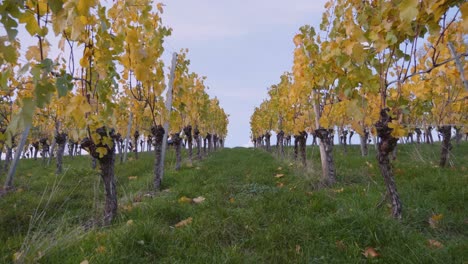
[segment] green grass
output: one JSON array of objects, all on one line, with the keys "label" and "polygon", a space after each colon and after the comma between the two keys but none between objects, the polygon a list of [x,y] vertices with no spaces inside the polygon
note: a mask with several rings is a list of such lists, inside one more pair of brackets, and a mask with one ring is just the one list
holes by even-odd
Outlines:
[{"label": "green grass", "polygon": [[[168,170],[163,181],[163,191],[155,197],[144,196],[152,187],[153,154],[142,153],[139,160],[132,160],[116,167],[119,198],[119,215],[111,227],[86,229],[87,222],[100,216],[103,202],[102,188],[97,171],[91,170],[89,157],[65,158],[65,175],[54,176],[54,168],[43,168],[38,161],[29,160],[21,162],[15,183],[19,191],[0,199],[0,262],[11,263],[16,252],[22,252],[26,262],[53,263],[79,263],[84,260],[95,263],[368,263],[465,263],[468,259],[468,169],[468,144],[464,144],[453,148],[453,168],[437,168],[440,145],[400,145],[397,159],[394,163],[397,185],[404,205],[403,218],[400,222],[391,218],[389,205],[377,208],[385,189],[376,164],[372,147],[368,157],[361,157],[357,146],[350,147],[346,155],[338,145],[335,150],[338,183],[331,188],[319,188],[320,169],[318,147],[308,148],[309,167],[305,170],[289,159],[280,161],[262,150],[238,148],[220,150],[190,168],[186,165],[178,172],[173,170],[173,154],[169,154]],[[207,199],[201,204],[179,203],[181,196],[192,198],[202,196]],[[362,253],[368,246],[376,249],[380,256],[374,259],[367,259]],[[443,214],[435,229],[429,225],[429,218],[435,214]],[[191,216],[192,224],[176,229],[175,224]],[[443,248],[431,248],[428,243],[429,238],[442,243]],[[274,178],[278,174],[284,174],[283,178]],[[128,176],[138,176],[134,181]]]}]

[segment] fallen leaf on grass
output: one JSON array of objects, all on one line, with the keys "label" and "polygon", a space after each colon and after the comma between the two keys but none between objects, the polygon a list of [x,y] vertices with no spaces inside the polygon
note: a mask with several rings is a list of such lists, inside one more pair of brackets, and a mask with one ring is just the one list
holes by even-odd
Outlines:
[{"label": "fallen leaf on grass", "polygon": [[380,255],[375,249],[371,247],[368,247],[364,250],[363,255],[367,258],[375,258],[380,256]]},{"label": "fallen leaf on grass", "polygon": [[131,219],[127,221],[126,224],[128,226],[133,225],[134,221]]},{"label": "fallen leaf on grass", "polygon": [[344,188],[339,188],[341,189],[333,189],[332,191],[335,193],[340,193],[344,191]]},{"label": "fallen leaf on grass", "polygon": [[88,260],[84,260],[79,263],[81,264],[89,264],[89,261]]},{"label": "fallen leaf on grass", "polygon": [[276,174],[275,178],[280,178],[284,177],[284,174]]},{"label": "fallen leaf on grass", "polygon": [[176,224],[175,225],[176,228],[184,227],[185,226],[190,224],[190,222],[191,224],[193,219],[194,218],[190,217],[186,219],[181,221]]},{"label": "fallen leaf on grass", "polygon": [[195,204],[199,204],[205,201],[205,198],[202,196],[198,196],[200,197],[194,198],[192,200]]},{"label": "fallen leaf on grass", "polygon": [[443,214],[435,214],[430,217],[428,221],[431,228],[436,229],[438,226],[443,217]]},{"label": "fallen leaf on grass", "polygon": [[230,203],[234,203],[235,201],[235,200],[232,196],[229,200]]},{"label": "fallen leaf on grass", "polygon": [[301,246],[300,245],[296,245],[295,249],[296,253],[296,254],[300,254],[301,252]]},{"label": "fallen leaf on grass", "polygon": [[279,188],[280,188],[284,187],[284,183],[280,182],[279,182],[275,185]]},{"label": "fallen leaf on grass", "polygon": [[120,208],[124,211],[128,211],[126,212],[132,211],[133,207],[131,204],[127,205],[122,206],[122,208]]},{"label": "fallen leaf on grass", "polygon": [[135,180],[139,177],[135,176],[129,176],[128,179],[131,180]]},{"label": "fallen leaf on grass", "polygon": [[434,248],[439,248],[437,249],[443,248],[443,244],[442,243],[438,241],[433,239],[429,239],[428,241],[429,247]]},{"label": "fallen leaf on grass", "polygon": [[183,196],[177,200],[179,201],[177,202],[182,203],[191,203],[192,201],[192,199],[185,196]]},{"label": "fallen leaf on grass", "polygon": [[13,258],[14,262],[15,262],[19,261],[22,256],[23,252],[16,252],[13,254]]},{"label": "fallen leaf on grass", "polygon": [[96,252],[98,253],[102,253],[106,252],[106,248],[103,246],[98,246],[100,247],[96,248]]},{"label": "fallen leaf on grass", "polygon": [[344,251],[342,250],[346,250],[346,246],[343,241],[344,240],[339,240],[335,242],[336,246],[338,249]]},{"label": "fallen leaf on grass", "polygon": [[282,170],[282,167],[278,167],[277,169],[278,171]]}]

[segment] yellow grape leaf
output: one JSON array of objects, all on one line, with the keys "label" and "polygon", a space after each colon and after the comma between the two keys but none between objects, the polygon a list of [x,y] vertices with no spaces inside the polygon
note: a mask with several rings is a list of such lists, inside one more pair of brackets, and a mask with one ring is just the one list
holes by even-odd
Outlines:
[{"label": "yellow grape leaf", "polygon": [[110,148],[114,147],[113,146],[113,142],[112,138],[105,136],[103,138],[102,136],[102,140],[101,143],[108,146]]},{"label": "yellow grape leaf", "polygon": [[158,3],[157,6],[158,11],[162,14],[163,12],[163,6],[166,6],[162,3]]},{"label": "yellow grape leaf", "polygon": [[99,154],[99,158],[103,158],[108,152],[107,148],[103,147],[98,147],[96,150],[96,152],[100,153]]},{"label": "yellow grape leaf", "polygon": [[375,249],[371,247],[368,247],[364,250],[363,255],[367,258],[375,258],[380,256],[380,255]]},{"label": "yellow grape leaf", "polygon": [[284,177],[284,174],[276,174],[275,178],[280,178]]},{"label": "yellow grape leaf", "polygon": [[302,40],[303,36],[302,34],[297,34],[293,39],[294,44],[297,46],[301,45],[302,44]]},{"label": "yellow grape leaf", "polygon": [[186,219],[181,221],[176,224],[175,225],[176,228],[178,228],[186,226],[190,224],[191,222],[192,224],[193,219],[194,218],[190,217]]},{"label": "yellow grape leaf", "polygon": [[35,16],[34,17],[34,12],[25,12],[20,16],[19,21],[20,23],[25,24],[25,27],[28,32],[31,36],[34,36],[39,33],[40,29]]},{"label": "yellow grape leaf", "polygon": [[177,200],[179,201],[177,202],[182,203],[191,203],[192,201],[193,200],[185,196],[183,196]]},{"label": "yellow grape leaf", "polygon": [[405,22],[410,22],[414,19],[415,19],[418,14],[418,8],[419,0],[403,0],[398,6],[400,13],[400,19]]},{"label": "yellow grape leaf", "polygon": [[462,14],[462,20],[461,20],[463,25],[462,25],[465,32],[468,31],[468,2],[465,2],[465,3],[461,5],[460,10]]},{"label": "yellow grape leaf", "polygon": [[206,199],[202,196],[198,196],[200,197],[193,198],[192,200],[195,204],[199,204],[205,201]]},{"label": "yellow grape leaf", "polygon": [[25,55],[26,59],[29,61],[33,59],[37,61],[40,61],[41,59],[41,53],[39,47],[35,46],[30,46],[27,51]]},{"label": "yellow grape leaf", "polygon": [[76,2],[78,2],[78,3],[76,7],[78,15],[87,15],[89,11],[90,7],[94,6],[96,4],[95,1],[96,0],[81,0]]},{"label": "yellow grape leaf", "polygon": [[398,138],[406,136],[407,132],[398,122],[394,120],[391,124],[390,122],[388,125],[388,127],[393,129],[391,133],[392,136],[396,138]]}]

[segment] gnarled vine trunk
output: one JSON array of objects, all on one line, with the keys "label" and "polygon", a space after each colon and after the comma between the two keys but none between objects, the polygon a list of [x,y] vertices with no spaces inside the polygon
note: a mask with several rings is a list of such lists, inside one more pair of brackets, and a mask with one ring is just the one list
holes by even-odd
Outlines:
[{"label": "gnarled vine trunk", "polygon": [[360,138],[360,143],[361,155],[363,156],[367,156],[368,154],[368,147],[367,140],[368,142],[369,132],[366,130],[364,130],[364,135],[359,134]]},{"label": "gnarled vine trunk", "polygon": [[284,131],[281,130],[277,135],[277,147],[278,155],[282,158],[284,158]]},{"label": "gnarled vine trunk", "polygon": [[[116,185],[114,172],[115,162],[115,137],[113,129],[108,129],[104,127],[96,129],[96,133],[100,135],[102,139],[109,138],[106,140],[102,140],[99,142],[93,142],[93,140],[89,138],[82,139],[81,147],[89,152],[92,157],[99,162],[101,177],[103,181],[105,190],[105,203],[103,221],[103,225],[110,225],[117,213],[118,205]],[[102,152],[104,148],[106,151]]]},{"label": "gnarled vine trunk", "polygon": [[176,155],[176,161],[175,170],[180,170],[181,164],[181,148],[182,140],[179,135],[179,133],[174,133],[172,137]]},{"label": "gnarled vine trunk", "polygon": [[402,209],[402,205],[397,190],[391,165],[389,156],[393,151],[397,145],[398,138],[393,137],[391,133],[393,129],[388,127],[388,123],[391,123],[392,119],[388,114],[389,108],[384,108],[386,109],[381,110],[380,119],[375,125],[380,142],[378,144],[378,149],[377,158],[382,176],[383,176],[387,191],[387,194],[390,199],[392,206],[392,216],[397,219],[401,219]]},{"label": "gnarled vine trunk", "polygon": [[187,136],[188,152],[189,162],[191,166],[193,162],[193,153],[192,155],[193,149],[193,144],[192,130],[192,126],[188,125],[182,130],[184,130],[184,134]]},{"label": "gnarled vine trunk", "polygon": [[57,144],[58,145],[57,152],[57,162],[56,167],[57,165],[56,174],[61,174],[63,171],[63,156],[65,151],[65,147],[67,139],[67,134],[65,133],[60,133],[55,136],[56,145]]},{"label": "gnarled vine trunk", "polygon": [[160,125],[156,126],[153,126],[151,129],[152,134],[155,140],[155,153],[154,174],[154,178],[153,183],[155,191],[159,191],[161,187],[162,175],[161,167],[162,159],[162,147],[164,136],[165,131],[163,127]]},{"label": "gnarled vine trunk", "polygon": [[202,144],[202,139],[200,135],[200,132],[197,127],[196,129],[195,127],[194,132],[194,136],[197,146],[197,156],[198,160],[201,160],[202,158],[201,150]]},{"label": "gnarled vine trunk", "polygon": [[336,181],[335,170],[333,155],[333,145],[332,143],[333,139],[330,135],[330,131],[322,128],[315,130],[316,135],[320,140],[319,149],[320,147],[320,153],[322,168],[322,179],[323,183],[329,186],[333,185]]},{"label": "gnarled vine trunk", "polygon": [[439,132],[442,134],[443,140],[442,138],[441,150],[440,163],[440,167],[444,167],[446,166],[449,159],[450,151],[452,148],[452,146],[450,142],[451,140],[451,126],[443,126],[439,128]]},{"label": "gnarled vine trunk", "polygon": [[302,131],[299,136],[299,150],[301,162],[304,168],[305,167],[307,166],[306,151],[306,147],[307,133],[304,131]]},{"label": "gnarled vine trunk", "polygon": [[271,135],[268,131],[265,135],[266,149],[269,153],[271,150]]},{"label": "gnarled vine trunk", "polygon": [[139,132],[137,129],[134,134],[134,140],[135,146],[134,148],[135,158],[138,159],[138,139],[140,136]]}]

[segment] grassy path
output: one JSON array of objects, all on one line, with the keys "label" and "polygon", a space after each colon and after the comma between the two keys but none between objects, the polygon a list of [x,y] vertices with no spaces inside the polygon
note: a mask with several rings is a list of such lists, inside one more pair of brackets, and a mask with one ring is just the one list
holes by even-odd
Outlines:
[{"label": "grassy path", "polygon": [[[376,208],[384,187],[377,171],[372,165],[372,157],[362,158],[357,155],[357,148],[351,149],[348,155],[336,154],[340,183],[330,189],[315,190],[315,178],[299,173],[288,162],[282,163],[276,160],[269,154],[258,150],[236,148],[222,150],[190,168],[185,166],[178,172],[170,170],[164,181],[165,191],[153,198],[143,195],[151,183],[151,155],[143,155],[142,159],[131,165],[118,165],[117,174],[119,180],[120,206],[119,217],[111,228],[87,231],[83,233],[82,228],[68,229],[77,231],[75,236],[55,235],[61,245],[51,247],[44,256],[36,261],[43,263],[79,263],[86,260],[90,263],[358,263],[365,262],[388,263],[462,263],[468,259],[466,192],[467,186],[466,168],[460,165],[458,169],[446,170],[434,168],[421,176],[420,171],[425,165],[407,161],[415,153],[410,149],[403,149],[401,162],[397,164],[397,179],[405,206],[404,218],[400,223],[389,217],[389,207]],[[94,204],[82,191],[77,191],[76,196],[71,199],[73,203]],[[377,258],[367,259],[363,253],[369,246],[380,254]],[[433,214],[443,214],[442,218],[437,221],[435,229],[427,222]],[[199,196],[205,197],[204,201],[197,204],[184,201]],[[176,228],[177,223],[191,218],[190,224]],[[75,205],[65,212],[76,213],[79,207]],[[430,245],[430,239],[441,243],[441,247]],[[311,168],[309,175],[316,175]]]}]

